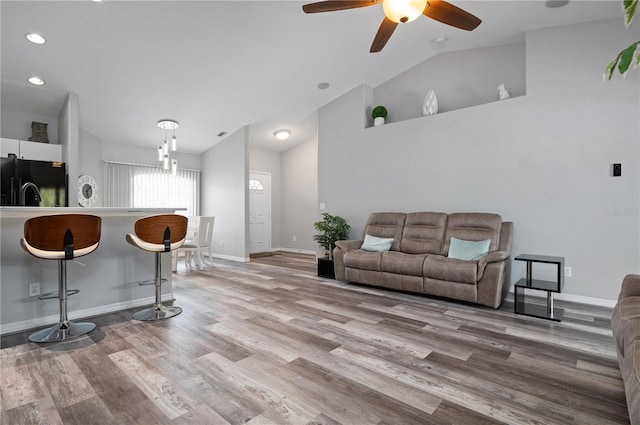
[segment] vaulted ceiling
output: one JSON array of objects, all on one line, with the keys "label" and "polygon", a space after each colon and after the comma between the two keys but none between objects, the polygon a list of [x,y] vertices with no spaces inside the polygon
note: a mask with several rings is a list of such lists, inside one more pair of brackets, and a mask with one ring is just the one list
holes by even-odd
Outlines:
[{"label": "vaulted ceiling", "polygon": [[[164,117],[179,121],[180,150],[199,154],[225,138],[220,132],[232,133],[245,125],[251,126],[251,145],[282,152],[316,132],[315,110],[360,84],[377,85],[438,53],[521,41],[528,30],[616,17],[622,17],[621,0],[602,1],[572,0],[562,7],[548,7],[559,2],[531,1],[449,1],[481,18],[483,22],[474,32],[461,31],[422,16],[412,23],[400,25],[382,52],[369,54],[370,44],[384,16],[381,5],[329,13],[303,14],[300,1],[87,1],[1,1],[2,108],[27,111],[56,116],[66,92],[79,94],[81,127],[103,141],[155,147],[164,135],[155,123]],[[272,133],[278,128],[291,128],[292,136],[286,143],[276,140]],[[25,33],[38,32],[46,38],[45,45],[35,45],[26,40]],[[31,86],[26,80],[36,74],[47,82],[44,87]],[[442,45],[431,41],[442,36],[448,40]],[[329,83],[329,87],[321,91],[319,83]]]}]

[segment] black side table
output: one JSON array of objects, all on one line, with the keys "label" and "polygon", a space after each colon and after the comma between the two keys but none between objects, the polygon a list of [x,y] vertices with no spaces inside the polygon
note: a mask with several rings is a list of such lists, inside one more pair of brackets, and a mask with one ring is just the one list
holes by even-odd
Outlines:
[{"label": "black side table", "polygon": [[318,276],[328,278],[335,279],[335,275],[334,264],[333,260],[326,258],[318,258]]},{"label": "black side table", "polygon": [[[519,280],[514,286],[514,313],[552,320],[560,322],[562,318],[564,310],[559,308],[554,308],[553,297],[553,293],[561,293],[564,285],[564,257],[547,256],[528,254],[522,254],[514,258],[517,260],[526,262],[526,277]],[[551,281],[533,279],[532,275],[533,263],[543,263],[556,265],[556,281]],[[547,292],[547,306],[526,303],[525,298],[525,289],[531,289]]]}]

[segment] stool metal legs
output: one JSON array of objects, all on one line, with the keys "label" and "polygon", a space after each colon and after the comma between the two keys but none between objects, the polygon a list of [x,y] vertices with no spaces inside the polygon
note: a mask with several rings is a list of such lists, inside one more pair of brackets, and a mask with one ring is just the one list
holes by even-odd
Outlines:
[{"label": "stool metal legs", "polygon": [[51,327],[40,330],[35,332],[28,337],[31,342],[56,342],[76,338],[92,331],[97,326],[93,323],[87,322],[72,322],[67,319],[67,286],[66,261],[60,259],[58,262],[59,287],[58,296],[60,304],[60,315],[59,322]]},{"label": "stool metal legs", "polygon": [[153,307],[133,313],[133,318],[137,320],[148,321],[152,321],[170,318],[176,316],[182,312],[182,308],[175,306],[164,306],[161,302],[161,286],[162,282],[161,275],[161,253],[156,251],[155,264],[155,304]]}]

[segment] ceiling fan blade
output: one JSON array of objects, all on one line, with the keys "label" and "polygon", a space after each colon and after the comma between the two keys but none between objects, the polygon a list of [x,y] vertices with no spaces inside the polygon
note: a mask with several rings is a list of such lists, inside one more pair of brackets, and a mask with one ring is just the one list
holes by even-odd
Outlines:
[{"label": "ceiling fan blade", "polygon": [[370,49],[370,53],[380,52],[384,47],[396,28],[398,23],[392,21],[385,17],[381,24],[377,33],[374,39]]},{"label": "ceiling fan blade", "polygon": [[333,11],[350,9],[370,6],[381,3],[383,0],[331,0],[329,1],[324,1],[303,5],[303,11],[306,13],[313,13]]},{"label": "ceiling fan blade", "polygon": [[426,16],[443,23],[454,27],[469,31],[475,29],[482,21],[475,16],[443,0],[428,0],[428,4],[423,13]]}]

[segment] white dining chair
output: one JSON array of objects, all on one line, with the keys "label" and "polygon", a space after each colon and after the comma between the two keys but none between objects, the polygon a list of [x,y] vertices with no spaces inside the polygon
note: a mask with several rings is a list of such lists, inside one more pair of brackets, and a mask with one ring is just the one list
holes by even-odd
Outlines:
[{"label": "white dining chair", "polygon": [[[214,227],[215,217],[209,216],[211,217],[200,216],[198,219],[198,226],[192,238],[187,240],[183,246],[178,250],[184,253],[185,259],[185,266],[192,268],[192,260],[194,260],[196,265],[200,270],[204,270],[204,265],[213,266],[212,254],[211,249],[213,229]],[[208,261],[204,261],[203,254],[204,252],[208,257]]]}]

